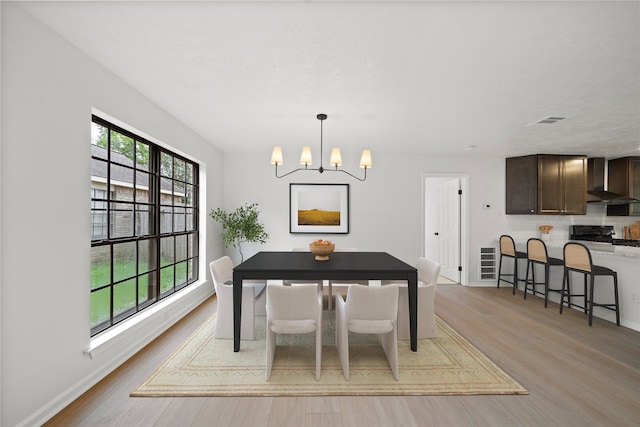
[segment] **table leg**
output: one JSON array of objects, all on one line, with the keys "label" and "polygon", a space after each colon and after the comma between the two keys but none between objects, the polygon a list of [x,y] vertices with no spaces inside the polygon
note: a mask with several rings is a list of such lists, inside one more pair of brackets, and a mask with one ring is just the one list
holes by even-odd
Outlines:
[{"label": "table leg", "polygon": [[417,309],[418,296],[417,293],[417,274],[416,276],[408,280],[408,294],[409,312],[410,340],[411,350],[415,352],[417,351]]},{"label": "table leg", "polygon": [[240,348],[241,336],[240,337],[241,327],[241,316],[242,294],[242,275],[234,271],[233,276],[233,301],[234,323],[234,352],[239,352]]}]

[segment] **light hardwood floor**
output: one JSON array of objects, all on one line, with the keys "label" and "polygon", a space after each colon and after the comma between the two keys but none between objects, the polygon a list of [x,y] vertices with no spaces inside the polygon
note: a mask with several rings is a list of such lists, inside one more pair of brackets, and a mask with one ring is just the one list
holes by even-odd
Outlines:
[{"label": "light hardwood floor", "polygon": [[48,426],[341,426],[640,426],[640,333],[596,318],[592,327],[588,326],[584,313],[568,309],[560,316],[557,304],[551,303],[546,310],[541,299],[529,297],[524,302],[522,292],[512,296],[510,288],[466,288],[459,285],[439,285],[437,291],[435,312],[531,392],[527,396],[416,396],[304,397],[152,398],[131,398],[128,393],[147,377],[160,363],[216,309],[216,299],[211,298],[51,420]]}]

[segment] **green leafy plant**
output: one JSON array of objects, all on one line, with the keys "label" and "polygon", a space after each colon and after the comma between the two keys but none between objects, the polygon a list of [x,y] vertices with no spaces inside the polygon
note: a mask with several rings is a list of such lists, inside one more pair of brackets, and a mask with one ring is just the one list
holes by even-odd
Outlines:
[{"label": "green leafy plant", "polygon": [[260,223],[258,219],[259,213],[256,203],[250,204],[246,204],[231,212],[227,212],[220,208],[210,211],[211,218],[220,223],[223,228],[223,232],[221,236],[226,248],[230,245],[238,248],[241,256],[241,263],[243,260],[243,255],[241,247],[241,243],[246,242],[254,242],[265,243],[269,235],[265,232],[264,225]]}]

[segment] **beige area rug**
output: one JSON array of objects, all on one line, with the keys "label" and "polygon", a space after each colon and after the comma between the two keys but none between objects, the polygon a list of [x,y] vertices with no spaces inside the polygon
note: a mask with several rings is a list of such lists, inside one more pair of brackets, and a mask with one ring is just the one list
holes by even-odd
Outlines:
[{"label": "beige area rug", "polygon": [[265,316],[256,318],[256,341],[242,340],[240,352],[233,352],[233,340],[214,339],[215,315],[209,319],[133,392],[130,396],[298,396],[343,395],[462,395],[485,394],[528,394],[527,390],[503,371],[442,320],[437,318],[439,338],[418,340],[418,352],[411,352],[409,341],[399,341],[399,381],[394,380],[385,355],[376,337],[356,334],[350,335],[350,381],[345,381],[335,346],[333,311],[325,311],[321,380],[315,381],[315,351],[313,334],[298,336],[279,336],[270,382],[265,380]]}]

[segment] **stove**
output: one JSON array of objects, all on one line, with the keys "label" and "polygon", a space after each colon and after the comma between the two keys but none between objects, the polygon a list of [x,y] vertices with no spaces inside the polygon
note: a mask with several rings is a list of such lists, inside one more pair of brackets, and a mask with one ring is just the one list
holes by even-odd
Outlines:
[{"label": "stove", "polygon": [[613,226],[599,225],[572,225],[570,228],[570,234],[569,236],[570,240],[586,241],[593,242],[610,243],[613,245],[640,247],[640,240],[614,239],[613,236],[615,233]]},{"label": "stove", "polygon": [[572,240],[578,240],[596,242],[612,243],[615,232],[613,226],[587,225],[572,225],[570,228],[570,233],[569,238]]},{"label": "stove", "polygon": [[612,244],[615,245],[623,246],[638,247],[640,248],[640,240],[636,240],[616,239],[612,239]]}]

